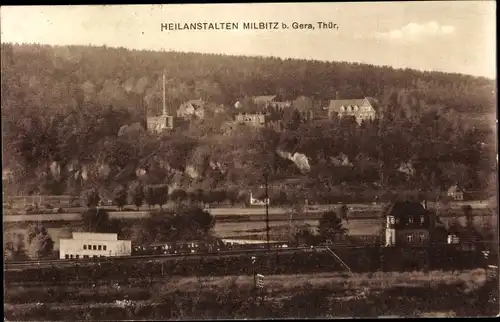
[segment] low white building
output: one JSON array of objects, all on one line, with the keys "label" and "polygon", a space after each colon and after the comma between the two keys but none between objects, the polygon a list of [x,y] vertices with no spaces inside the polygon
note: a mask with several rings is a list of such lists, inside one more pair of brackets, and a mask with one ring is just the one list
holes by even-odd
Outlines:
[{"label": "low white building", "polygon": [[251,206],[261,206],[270,205],[270,200],[269,198],[259,199],[253,198],[253,195],[251,191],[250,190],[249,197],[249,202]]},{"label": "low white building", "polygon": [[118,235],[114,233],[100,233],[74,232],[72,235],[73,239],[62,239],[61,237],[59,244],[60,259],[73,259],[97,257],[128,256],[130,256],[132,249],[130,240],[118,240]]},{"label": "low white building", "polygon": [[463,201],[464,199],[464,190],[459,187],[460,186],[454,185],[450,187],[447,192],[447,196],[456,201]]}]

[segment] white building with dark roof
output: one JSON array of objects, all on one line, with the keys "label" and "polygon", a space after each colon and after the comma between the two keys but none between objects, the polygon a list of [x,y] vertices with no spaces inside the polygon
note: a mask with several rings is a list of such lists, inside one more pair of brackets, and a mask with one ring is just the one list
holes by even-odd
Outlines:
[{"label": "white building with dark roof", "polygon": [[465,200],[464,199],[464,190],[457,185],[454,185],[450,187],[447,192],[447,196],[454,200],[459,201]]},{"label": "white building with dark roof", "polygon": [[376,112],[375,108],[369,98],[365,97],[360,99],[340,99],[330,100],[328,108],[328,113],[329,119],[335,115],[341,118],[350,116],[355,117],[356,121],[360,123],[364,120],[372,120],[376,118]]},{"label": "white building with dark roof", "polygon": [[130,256],[132,248],[130,240],[118,240],[118,235],[115,233],[99,233],[77,232],[72,233],[72,239],[60,239],[59,244],[60,259],[79,259],[101,257]]},{"label": "white building with dark roof", "polygon": [[253,126],[264,126],[266,122],[266,116],[264,113],[256,112],[254,113],[239,113],[235,115],[235,121],[238,123],[245,124]]}]

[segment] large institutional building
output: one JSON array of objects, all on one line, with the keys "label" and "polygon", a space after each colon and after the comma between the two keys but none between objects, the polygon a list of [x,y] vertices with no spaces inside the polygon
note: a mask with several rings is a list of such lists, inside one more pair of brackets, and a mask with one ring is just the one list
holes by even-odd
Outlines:
[{"label": "large institutional building", "polygon": [[330,117],[334,114],[338,115],[340,117],[354,117],[359,124],[364,120],[372,120],[376,118],[376,111],[369,98],[365,98],[358,99],[348,99],[340,100],[342,99],[331,100],[328,109],[328,113]]},{"label": "large institutional building", "polygon": [[111,233],[91,233],[83,232],[79,233],[75,232],[72,235],[73,239],[60,239],[60,244],[59,249],[60,255],[60,259],[73,259],[101,257],[126,256],[130,256],[132,248],[130,240],[118,240],[117,234]]}]

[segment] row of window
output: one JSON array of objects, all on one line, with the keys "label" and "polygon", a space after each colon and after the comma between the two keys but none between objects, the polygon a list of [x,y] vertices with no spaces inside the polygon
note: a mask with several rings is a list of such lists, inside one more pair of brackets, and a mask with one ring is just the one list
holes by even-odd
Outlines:
[{"label": "row of window", "polygon": [[[416,237],[415,234],[411,233],[407,233],[409,234],[405,234],[405,240],[410,243],[412,243],[416,241]],[[420,238],[418,239],[420,242],[424,242],[426,239],[426,235],[424,233],[420,233],[418,237]]]},{"label": "row of window", "polygon": [[358,106],[352,106],[354,107],[348,106],[346,107],[342,106],[341,109],[341,111],[358,111]]},{"label": "row of window", "polygon": [[255,118],[251,117],[244,117],[244,121],[246,122],[259,121],[259,120],[256,116]]},{"label": "row of window", "polygon": [[[390,219],[390,224],[398,224],[400,220],[398,219],[400,218],[395,218],[391,216]],[[413,224],[414,222],[414,218],[412,217],[408,217],[407,219],[407,223],[409,224]],[[425,221],[425,217],[424,216],[420,216],[420,222],[422,225]]]},{"label": "row of window", "polygon": [[105,251],[107,250],[107,246],[105,245],[83,245],[83,249],[86,250],[92,250]]}]

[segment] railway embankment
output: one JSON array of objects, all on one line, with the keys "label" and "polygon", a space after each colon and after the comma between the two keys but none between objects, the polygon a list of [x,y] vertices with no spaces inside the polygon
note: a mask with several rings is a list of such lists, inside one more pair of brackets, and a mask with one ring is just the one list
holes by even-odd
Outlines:
[{"label": "railway embankment", "polygon": [[[455,248],[446,247],[420,248],[346,247],[340,248],[330,247],[331,251],[319,248],[315,250],[302,250],[278,252],[239,253],[224,255],[220,254],[189,256],[147,257],[123,259],[111,259],[101,260],[91,265],[75,262],[69,266],[63,266],[59,264],[48,265],[27,265],[21,266],[17,269],[6,269],[4,276],[5,284],[20,283],[28,284],[46,280],[48,284],[66,281],[79,281],[84,282],[93,280],[126,281],[132,277],[154,278],[156,276],[215,276],[238,275],[252,275],[256,269],[261,274],[273,275],[280,274],[296,274],[330,272],[336,271],[341,272],[403,271],[425,269],[453,270],[479,268],[487,266],[483,255],[479,252],[462,251]],[[252,265],[251,256],[256,256],[256,264]]]}]

